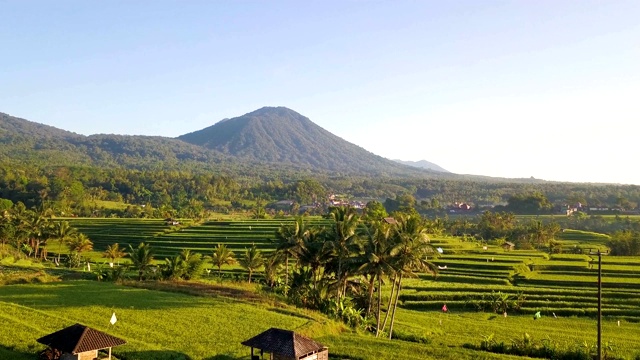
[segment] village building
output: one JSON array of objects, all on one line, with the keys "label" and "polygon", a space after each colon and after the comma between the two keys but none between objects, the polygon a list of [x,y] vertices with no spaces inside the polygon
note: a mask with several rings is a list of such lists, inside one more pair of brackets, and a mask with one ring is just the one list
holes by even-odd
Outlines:
[{"label": "village building", "polygon": [[[265,359],[272,360],[328,360],[328,348],[321,344],[311,339],[295,333],[293,331],[275,328],[271,328],[242,343],[243,345],[251,347],[251,360],[261,360]],[[260,355],[253,354],[255,349],[260,350]]]},{"label": "village building", "polygon": [[117,346],[125,344],[126,341],[80,324],[76,324],[53,333],[37,339],[38,342],[62,353],[60,360],[91,360],[98,359],[98,350],[108,349],[108,359],[111,359],[111,348]]}]

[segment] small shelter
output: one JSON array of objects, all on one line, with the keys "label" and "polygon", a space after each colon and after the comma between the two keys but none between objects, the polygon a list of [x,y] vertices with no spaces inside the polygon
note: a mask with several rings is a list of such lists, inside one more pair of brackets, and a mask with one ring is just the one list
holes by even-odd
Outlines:
[{"label": "small shelter", "polygon": [[[242,342],[243,345],[251,347],[251,360],[261,360],[265,359],[265,353],[269,354],[267,359],[272,360],[328,360],[328,348],[321,344],[309,338],[297,334],[292,331],[275,328],[270,328],[264,332],[248,340]],[[260,349],[260,355],[254,355],[254,349]]]},{"label": "small shelter", "polygon": [[98,351],[104,349],[108,349],[109,355],[109,359],[111,359],[111,348],[117,346],[125,344],[126,341],[99,331],[80,324],[76,324],[40,338],[36,340],[40,343],[62,352],[61,360],[95,360],[98,356]]},{"label": "small shelter", "polygon": [[511,242],[506,241],[500,246],[506,251],[510,251],[515,249],[515,244]]},{"label": "small shelter", "polygon": [[397,224],[397,220],[395,218],[391,217],[385,217],[383,220],[387,223],[393,225]]}]

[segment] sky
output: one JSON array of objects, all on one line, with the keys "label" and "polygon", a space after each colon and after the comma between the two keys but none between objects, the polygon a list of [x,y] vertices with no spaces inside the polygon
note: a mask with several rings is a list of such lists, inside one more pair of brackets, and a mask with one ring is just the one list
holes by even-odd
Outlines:
[{"label": "sky", "polygon": [[640,1],[634,0],[402,1],[345,0],[341,1],[287,1],[45,0],[0,0],[0,112],[86,135],[104,133],[176,137],[267,106],[285,106],[305,116],[327,130],[378,155],[392,159],[431,161],[454,173],[561,181],[640,184],[638,124],[640,101]]}]

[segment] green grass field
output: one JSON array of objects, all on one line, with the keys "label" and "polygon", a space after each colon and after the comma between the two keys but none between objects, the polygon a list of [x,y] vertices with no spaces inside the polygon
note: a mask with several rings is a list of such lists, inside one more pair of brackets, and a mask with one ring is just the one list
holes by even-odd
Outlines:
[{"label": "green grass field", "polygon": [[[463,348],[464,344],[479,344],[483,336],[493,334],[501,341],[509,342],[522,337],[525,332],[537,339],[551,338],[574,344],[595,343],[595,315],[597,311],[597,257],[588,253],[574,254],[575,248],[586,249],[604,248],[608,235],[567,229],[557,237],[565,253],[554,254],[533,250],[504,251],[499,247],[490,245],[485,249],[481,244],[450,237],[432,238],[432,244],[443,249],[443,254],[433,260],[441,269],[436,279],[426,275],[406,280],[402,294],[396,330],[404,337],[427,339],[428,345],[402,341],[390,342],[353,333],[336,333],[333,325],[327,333],[322,326],[298,325],[299,316],[279,318],[263,317],[275,323],[282,321],[290,328],[307,329],[313,327],[312,335],[319,337],[344,358],[378,359],[392,356],[411,359],[493,358],[499,356]],[[70,219],[71,224],[88,235],[95,242],[95,250],[89,257],[96,262],[105,262],[99,253],[111,243],[130,244],[134,246],[143,241],[152,244],[159,262],[185,248],[208,255],[219,242],[225,244],[238,254],[253,244],[265,252],[272,251],[275,231],[285,220],[218,220],[200,224],[185,223],[177,227],[166,226],[162,220],[122,219]],[[640,354],[640,335],[637,324],[640,320],[640,258],[604,256],[603,261],[603,313],[605,321],[605,340],[613,343],[616,356],[632,359]],[[126,358],[138,358],[131,354],[165,349],[196,359],[229,359],[242,358],[242,349],[236,343],[242,340],[238,334],[228,345],[205,349],[211,344],[205,341],[190,351],[158,334],[158,342],[148,340],[156,335],[142,335],[137,340],[134,330],[123,334],[134,341],[119,351]],[[157,292],[146,292],[147,298],[163,303],[166,296],[176,296],[183,300],[172,300],[180,310],[170,314],[180,317],[196,316],[200,313],[230,324],[233,320],[218,314],[206,315],[209,307],[221,308],[213,303],[220,300]],[[522,295],[524,300],[519,312],[510,312],[507,318],[488,312],[478,312],[472,304],[497,291],[515,296]],[[12,285],[11,289],[27,292],[21,296],[7,298],[6,289],[0,287],[0,300],[52,315],[42,300],[48,297],[26,289],[51,286],[63,294],[67,287],[57,285]],[[142,302],[133,307],[151,315],[135,321],[141,324],[148,321],[150,328],[168,330],[161,325],[156,325],[157,318],[165,319],[152,305],[146,305]],[[102,287],[106,291],[126,297],[140,292],[111,284],[81,283],[83,288]],[[15,351],[29,353],[36,345],[23,338],[20,345],[0,340],[0,359],[7,348],[15,346]],[[97,302],[91,313],[105,312],[104,308],[113,308],[126,314],[128,310],[108,295],[105,302]],[[225,268],[226,273],[242,274],[243,270],[237,266]],[[72,306],[69,311],[75,316],[67,319],[76,319],[84,312]],[[452,313],[444,314],[438,310],[446,303]],[[540,311],[544,319],[533,321],[531,315]],[[314,223],[319,226],[328,224],[323,219],[314,219]],[[68,305],[61,301],[54,309],[66,309]],[[256,317],[262,317],[263,306],[258,306]],[[98,319],[89,318],[93,323],[101,326]],[[32,326],[32,320],[25,320],[27,326]],[[198,324],[198,334],[204,333]],[[70,287],[68,297],[74,294]],[[254,312],[244,308],[247,314]],[[213,350],[213,355],[204,353]]]}]

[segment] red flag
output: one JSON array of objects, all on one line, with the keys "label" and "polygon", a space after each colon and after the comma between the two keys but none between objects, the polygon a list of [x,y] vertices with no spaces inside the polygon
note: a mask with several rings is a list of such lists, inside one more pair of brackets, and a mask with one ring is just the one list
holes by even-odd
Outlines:
[{"label": "red flag", "polygon": [[442,308],[443,313],[444,312],[447,312],[448,310],[448,309],[445,303]]}]

